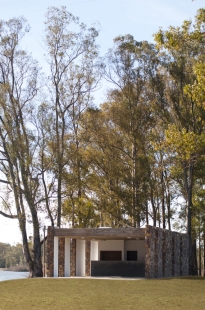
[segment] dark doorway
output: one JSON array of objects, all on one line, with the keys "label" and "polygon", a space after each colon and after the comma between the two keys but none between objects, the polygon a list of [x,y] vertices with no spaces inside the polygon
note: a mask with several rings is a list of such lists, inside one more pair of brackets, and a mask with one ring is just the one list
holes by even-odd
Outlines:
[{"label": "dark doorway", "polygon": [[122,252],[120,251],[100,251],[100,261],[122,261]]}]

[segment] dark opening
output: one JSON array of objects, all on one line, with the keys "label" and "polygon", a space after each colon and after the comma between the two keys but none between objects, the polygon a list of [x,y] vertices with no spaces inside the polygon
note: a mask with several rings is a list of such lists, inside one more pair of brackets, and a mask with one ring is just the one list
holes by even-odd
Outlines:
[{"label": "dark opening", "polygon": [[100,261],[122,261],[122,252],[120,251],[100,251]]},{"label": "dark opening", "polygon": [[137,261],[137,251],[127,251],[127,261]]}]

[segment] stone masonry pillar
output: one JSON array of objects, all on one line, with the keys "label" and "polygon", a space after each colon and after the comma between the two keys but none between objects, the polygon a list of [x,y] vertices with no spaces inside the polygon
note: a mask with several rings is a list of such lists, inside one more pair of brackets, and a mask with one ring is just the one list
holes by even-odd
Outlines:
[{"label": "stone masonry pillar", "polygon": [[47,277],[53,277],[54,275],[54,227],[50,226],[49,225],[47,232],[47,247],[46,251],[47,259]]},{"label": "stone masonry pillar", "polygon": [[172,255],[173,261],[173,266],[172,271],[173,269],[172,276],[175,277],[179,277],[180,275],[180,259],[181,255],[180,250],[180,234],[176,232],[173,232],[173,245],[172,249],[173,253]]},{"label": "stone masonry pillar", "polygon": [[145,233],[145,247],[146,251],[145,258],[145,278],[155,278],[156,266],[155,267],[156,251],[156,230],[154,227],[147,225]]},{"label": "stone masonry pillar", "polygon": [[164,234],[165,238],[164,242],[165,260],[163,263],[164,263],[165,269],[164,277],[172,277],[172,272],[173,268],[172,264],[173,260],[172,248],[173,244],[172,239],[172,232],[168,230],[164,230]]},{"label": "stone masonry pillar", "polygon": [[60,277],[64,277],[65,275],[65,239],[66,238],[63,237],[59,238],[59,248],[58,265],[58,276]]},{"label": "stone masonry pillar", "polygon": [[71,277],[75,277],[76,275],[76,239],[72,239],[71,242],[71,250],[70,255],[71,253],[70,260],[70,275]]},{"label": "stone masonry pillar", "polygon": [[187,234],[181,234],[181,266],[181,275],[184,276],[188,276],[189,274],[189,239]]},{"label": "stone masonry pillar", "polygon": [[90,258],[91,254],[90,256],[91,250],[91,242],[90,240],[86,240],[85,243],[85,276],[90,276],[90,264],[91,264],[90,260],[91,256]]}]

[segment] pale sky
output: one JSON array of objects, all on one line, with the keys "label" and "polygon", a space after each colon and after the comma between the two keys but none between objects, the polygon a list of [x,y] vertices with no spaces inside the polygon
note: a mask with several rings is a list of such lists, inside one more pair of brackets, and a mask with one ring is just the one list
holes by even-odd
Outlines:
[{"label": "pale sky", "polygon": [[[119,35],[132,34],[137,41],[145,40],[153,41],[152,35],[158,31],[159,27],[166,29],[170,26],[180,26],[185,19],[193,19],[198,9],[203,8],[205,4],[205,0],[197,0],[193,1],[189,0],[66,0],[18,0],[0,0],[0,20],[7,20],[13,17],[25,16],[31,26],[31,30],[24,40],[25,48],[32,53],[33,57],[37,59],[42,67],[45,68],[44,55],[46,52],[43,46],[44,17],[48,6],[66,6],[68,10],[74,15],[79,17],[81,22],[84,22],[87,26],[91,26],[96,23],[100,24],[101,31],[98,40],[100,47],[101,55],[104,55],[108,49],[113,46],[113,38]],[[19,230],[17,221],[6,219],[0,216],[0,242],[5,242],[12,243],[21,242],[21,236]],[[103,92],[101,92],[99,100],[103,101]]]}]

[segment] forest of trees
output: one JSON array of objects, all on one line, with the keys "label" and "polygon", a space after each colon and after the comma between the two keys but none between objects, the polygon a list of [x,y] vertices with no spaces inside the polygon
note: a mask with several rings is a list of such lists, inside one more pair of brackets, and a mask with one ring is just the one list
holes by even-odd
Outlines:
[{"label": "forest of trees", "polygon": [[[187,232],[189,236],[190,254],[190,274],[197,274],[196,254],[198,254],[200,271],[203,264],[201,260],[205,242],[205,54],[205,8],[198,11],[194,22],[184,21],[181,27],[171,27],[166,30],[160,29],[154,36],[155,44],[145,41],[137,42],[132,35],[119,36],[114,39],[114,45],[103,58],[99,56],[99,48],[96,42],[98,31],[94,28],[88,28],[64,8],[50,7],[47,12],[45,24],[45,47],[47,51],[46,59],[51,73],[44,75],[39,64],[21,47],[21,41],[29,30],[27,23],[22,17],[0,22],[0,138],[1,206],[0,215],[10,218],[17,218],[21,232],[25,258],[32,276],[42,276],[41,245],[41,229],[44,224],[44,217],[52,225],[60,227],[64,222],[73,227],[142,227],[147,224]],[[105,79],[107,87],[107,99],[99,106],[95,106],[95,93]],[[33,224],[33,252],[31,256],[27,233],[27,223]]]}]

